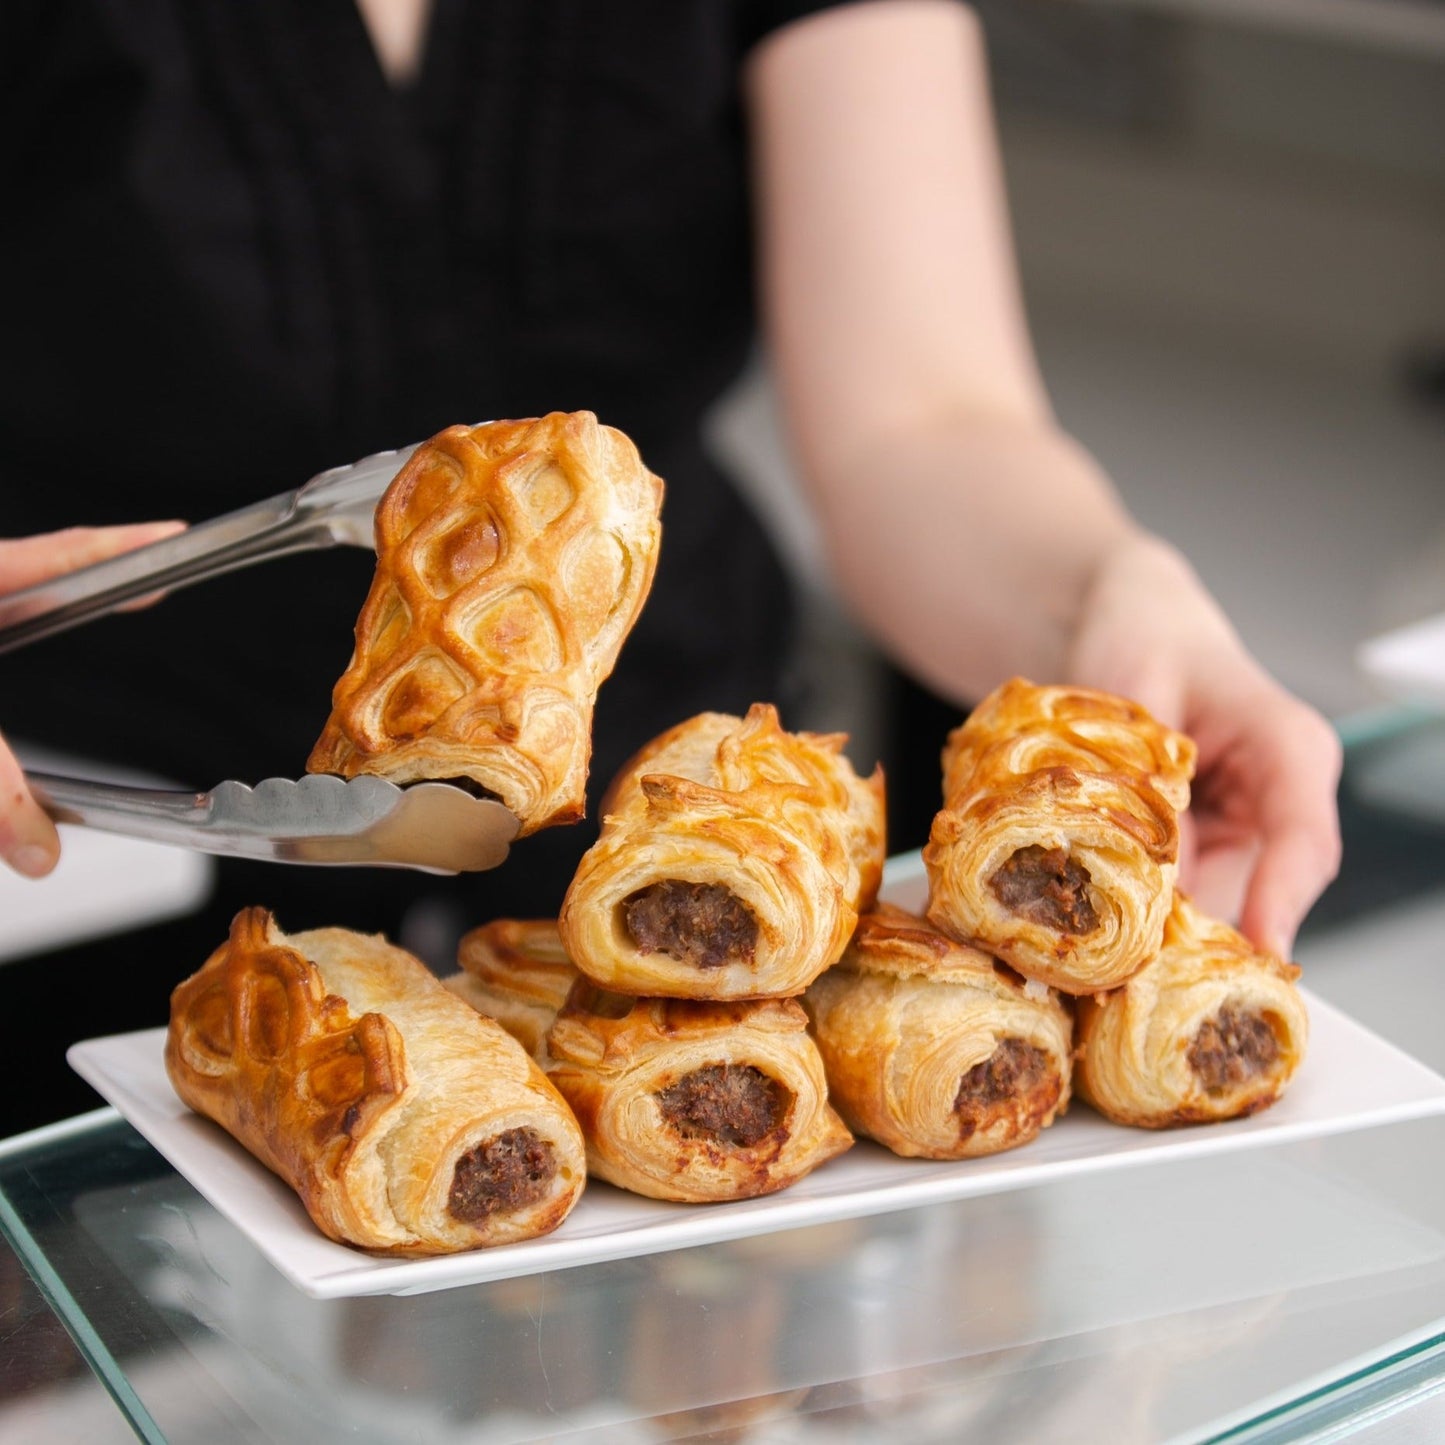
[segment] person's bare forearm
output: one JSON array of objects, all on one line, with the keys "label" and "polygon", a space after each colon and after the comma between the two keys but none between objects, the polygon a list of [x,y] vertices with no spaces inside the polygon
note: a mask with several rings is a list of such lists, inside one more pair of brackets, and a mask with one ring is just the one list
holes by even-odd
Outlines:
[{"label": "person's bare forearm", "polygon": [[971,417],[931,420],[873,440],[849,457],[826,457],[810,485],[827,499],[818,509],[838,584],[858,620],[919,677],[958,702],[975,700],[1013,672],[1049,681],[1064,678],[1080,611],[1101,559],[1137,532],[1100,469],[1074,440],[1047,425]]},{"label": "person's bare forearm", "polygon": [[1034,360],[1011,247],[980,26],[967,9],[941,0],[884,0],[830,9],[781,29],[753,54],[748,81],[758,183],[761,272],[771,346],[795,455],[809,484],[840,590],[860,620],[903,666],[961,705],[976,701],[1011,675],[1090,686],[1131,698],[1194,738],[1200,752],[1188,827],[1191,855],[1181,876],[1223,917],[1236,914],[1255,943],[1285,955],[1302,915],[1338,866],[1338,740],[1325,720],[1266,675],[1180,551],[1131,522],[1098,466],[1057,428]]},{"label": "person's bare forearm", "polygon": [[761,249],[770,339],[796,457],[809,485],[839,585],[857,617],[902,663],[959,702],[979,696],[1012,671],[1060,677],[1068,636],[1097,560],[1130,526],[1106,478],[1082,449],[1058,431],[1033,357],[1010,243],[979,25],[964,8],[917,2],[844,7],[785,31],[756,59],[751,75],[760,193]]}]

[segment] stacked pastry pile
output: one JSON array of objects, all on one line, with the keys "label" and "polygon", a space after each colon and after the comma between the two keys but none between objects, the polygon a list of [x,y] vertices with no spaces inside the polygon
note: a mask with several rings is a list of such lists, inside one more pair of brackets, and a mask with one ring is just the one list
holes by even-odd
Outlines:
[{"label": "stacked pastry pile", "polygon": [[1077,998],[1076,1088],[1089,1102],[1115,1121],[1152,1128],[1235,1117],[1266,1107],[1283,1091],[1303,1057],[1309,1027],[1293,965],[1256,951],[1235,929],[1201,914],[1177,888],[1180,814],[1188,803],[1195,745],[1124,699],[1078,688],[1038,687],[1015,678],[984,701],[950,737],[944,753],[944,805],[923,855],[930,885],[928,917],[943,932],[986,949],[1026,978]]},{"label": "stacked pastry pile", "polygon": [[771,706],[757,705],[745,719],[705,713],[651,742],[622,772],[605,798],[602,836],[581,862],[557,924],[501,920],[467,935],[451,987],[526,1043],[576,1113],[587,1139],[589,1172],[639,1193],[689,1202],[734,1199],[783,1188],[849,1144],[848,1126],[905,1155],[945,1159],[984,1154],[1028,1142],[1067,1105],[1071,1017],[1057,995],[896,908],[874,903],[885,849],[882,777],[861,780],[841,753],[843,738],[786,734]]},{"label": "stacked pastry pile", "polygon": [[[1235,1116],[1271,1103],[1301,1061],[1307,1024],[1290,965],[1256,954],[1235,930],[1200,915],[1176,889],[1180,812],[1187,806],[1194,746],[1121,698],[1013,681],[984,702],[947,741],[943,807],[923,855],[931,886],[926,920],[876,902],[885,851],[883,778],[856,774],[838,737],[785,732],[773,707],[692,717],[643,747],[609,787],[600,838],[584,857],[554,921],[497,920],[467,935],[449,986],[386,941],[329,928],[287,937],[261,908],[239,914],[227,942],[174,993],[166,1065],[181,1098],[222,1125],[297,1190],[319,1228],[335,1239],[390,1253],[434,1253],[523,1239],[556,1227],[576,1202],[589,1174],[650,1197],[693,1202],[740,1199],[785,1188],[866,1134],[899,1154],[950,1160],[1026,1144],[1067,1107],[1072,1086],[1113,1119],[1147,1127]],[[581,816],[595,697],[645,599],[657,557],[661,487],[626,438],[583,413],[449,430],[418,450],[377,509],[378,570],[311,769],[468,781],[507,803],[525,832]]]},{"label": "stacked pastry pile", "polygon": [[652,741],[623,769],[604,797],[602,835],[582,860],[555,924],[502,921],[474,931],[462,943],[455,990],[534,1048],[546,1075],[572,1106],[586,1138],[589,1172],[616,1185],[657,1198],[698,1203],[745,1198],[782,1189],[851,1145],[851,1136],[829,1103],[823,1063],[796,996],[840,958],[880,880],[885,847],[881,772],[861,780],[842,753],[843,737],[785,733],[772,706],[756,705],[745,718],[703,713]]}]

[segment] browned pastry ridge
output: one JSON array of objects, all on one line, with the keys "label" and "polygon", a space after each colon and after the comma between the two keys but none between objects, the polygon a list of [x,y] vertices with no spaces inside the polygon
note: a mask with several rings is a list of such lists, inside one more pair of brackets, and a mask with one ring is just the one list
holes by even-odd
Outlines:
[{"label": "browned pastry ridge", "polygon": [[600,990],[570,965],[554,922],[499,920],[468,933],[458,950],[462,970],[445,984],[534,1050],[548,1076],[572,1106],[586,1139],[590,1173],[641,1195],[683,1202],[715,1202],[750,1197],[786,1187],[850,1145],[852,1138],[828,1103],[823,1066],[802,1009],[792,1000],[709,1002],[634,998]]},{"label": "browned pastry ridge", "polygon": [[559,926],[568,954],[579,969],[603,987],[636,996],[720,998],[794,997],[841,955],[860,912],[876,895],[886,848],[882,771],[861,779],[843,754],[844,736],[785,732],[772,705],[755,703],[745,718],[707,712],[683,722],[648,744],[620,772],[603,800],[601,837],[583,857],[561,907]]},{"label": "browned pastry ridge", "polygon": [[1176,894],[1158,954],[1119,988],[1078,1002],[1075,1078],[1079,1094],[1116,1123],[1153,1128],[1217,1121],[1257,1112],[1278,1100],[1304,1058],[1308,1036],[1308,1015],[1297,986],[1298,967],[1257,951],[1233,928],[1198,911],[1184,895]]},{"label": "browned pastry ridge", "polygon": [[499,798],[520,820],[522,834],[583,817],[595,698],[649,592],[658,556],[663,488],[624,435],[581,412],[447,429],[419,448],[387,489],[376,512],[377,569],[357,624],[354,654],[333,692],[333,710],[306,766],[312,772],[379,775],[400,784],[426,779],[467,779]]},{"label": "browned pastry ridge", "polygon": [[545,1037],[579,974],[563,947],[555,921],[499,919],[469,931],[459,942],[457,960],[461,971],[443,980],[446,986],[485,1015],[497,1021],[535,1057],[540,1057]]},{"label": "browned pastry ridge", "polygon": [[381,938],[332,928],[286,936],[263,908],[238,913],[226,943],[173,992],[165,1059],[168,1076],[184,1103],[217,1122],[296,1190],[318,1228],[335,1240],[392,1255],[439,1254],[531,1238],[554,1229],[572,1209],[585,1185],[585,1149],[576,1121],[557,1092],[518,1042],[445,989],[419,960]]},{"label": "browned pastry ridge", "polygon": [[1178,870],[1179,814],[1187,807],[1196,751],[1192,740],[1158,723],[1138,704],[1086,688],[1035,685],[1015,678],[986,698],[948,739],[943,755],[945,805],[936,816],[923,857],[931,888],[927,916],[936,927],[1003,960],[1025,975],[1076,995],[1118,985],[1157,951]]},{"label": "browned pastry ridge", "polygon": [[885,903],[863,916],[843,960],[812,983],[803,1000],[824,1062],[831,1100],[850,1128],[905,1156],[952,1160],[989,1154],[1028,1143],[1068,1107],[1071,1070],[1071,1017],[1059,998],[1045,986],[1025,980],[977,949],[954,941],[900,908]]}]

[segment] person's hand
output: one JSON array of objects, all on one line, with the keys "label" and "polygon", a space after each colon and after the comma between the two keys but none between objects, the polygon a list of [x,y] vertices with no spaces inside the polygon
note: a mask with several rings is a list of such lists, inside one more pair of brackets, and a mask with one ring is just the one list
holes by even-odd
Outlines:
[{"label": "person's hand", "polygon": [[[20,590],[183,530],[180,522],[160,522],[101,528],[76,528],[12,540],[0,540],[0,596]],[[0,736],[0,858],[20,875],[40,877],[52,871],[59,856],[59,840],[54,824],[31,796],[18,762]]]},{"label": "person's hand", "polygon": [[1336,796],[1342,747],[1326,719],[1284,690],[1256,663],[1182,557],[1160,541],[1137,533],[1107,554],[1087,595],[1067,663],[1069,680],[1133,698],[1160,720],[1192,736],[1200,749],[1191,805],[1184,819],[1180,885],[1208,911],[1234,919],[1255,945],[1288,959],[1299,923],[1339,867],[1341,849]]},{"label": "person's hand", "polygon": [[752,52],[746,82],[758,193],[760,273],[771,352],[795,458],[811,495],[834,582],[856,617],[902,668],[965,708],[1015,673],[1041,684],[1071,680],[1135,699],[1197,741],[1200,761],[1185,829],[1183,884],[1210,913],[1236,919],[1254,943],[1287,956],[1301,918],[1337,869],[1339,744],[1327,724],[1259,668],[1182,557],[1133,523],[1099,464],[1056,426],[1027,332],[991,110],[982,26],[968,8],[941,0],[837,6],[783,27]]}]

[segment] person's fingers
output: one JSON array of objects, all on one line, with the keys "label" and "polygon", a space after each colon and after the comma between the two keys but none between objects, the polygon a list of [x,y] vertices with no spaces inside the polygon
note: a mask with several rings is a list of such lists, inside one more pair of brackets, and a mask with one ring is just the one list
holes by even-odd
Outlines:
[{"label": "person's fingers", "polygon": [[1155,720],[1168,727],[1178,729],[1185,725],[1184,681],[1177,669],[1166,663],[1140,667],[1117,688],[1105,690],[1115,691],[1143,707]]},{"label": "person's fingers", "polygon": [[108,527],[78,527],[23,538],[0,540],[0,593],[17,591],[175,534],[186,527],[180,521],[159,521]]},{"label": "person's fingers", "polygon": [[1315,828],[1302,826],[1267,839],[1247,891],[1239,928],[1256,946],[1287,960],[1293,949],[1295,936],[1303,918],[1337,871],[1339,861],[1338,834],[1332,848]]},{"label": "person's fingers", "polygon": [[1100,639],[1090,638],[1079,643],[1069,669],[1069,680],[1133,701],[1143,707],[1154,719],[1168,727],[1181,728],[1185,720],[1185,678],[1171,658],[1126,656],[1113,636]]},{"label": "person's fingers", "polygon": [[1197,824],[1193,815],[1186,811],[1178,818],[1179,832],[1178,876],[1180,886],[1189,891],[1193,890],[1199,854],[1199,841]]},{"label": "person's fingers", "polygon": [[1341,841],[1335,793],[1341,765],[1341,748],[1333,729],[1315,714],[1305,712],[1292,731],[1287,773],[1277,779],[1261,812],[1260,854],[1246,894],[1240,922],[1241,931],[1258,946],[1287,959],[1304,916],[1337,872],[1341,858]]},{"label": "person's fingers", "polygon": [[31,796],[18,762],[0,738],[0,858],[17,872],[29,877],[38,878],[50,872],[58,860],[60,848],[59,837],[52,821]]},{"label": "person's fingers", "polygon": [[1248,840],[1232,845],[1200,850],[1188,879],[1181,871],[1180,886],[1201,910],[1213,917],[1235,924],[1239,921],[1250,878],[1253,872],[1258,850],[1256,840]]}]

